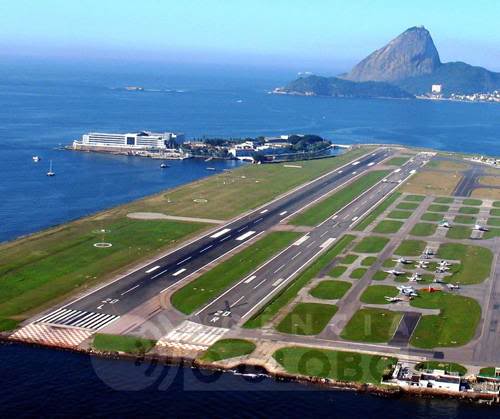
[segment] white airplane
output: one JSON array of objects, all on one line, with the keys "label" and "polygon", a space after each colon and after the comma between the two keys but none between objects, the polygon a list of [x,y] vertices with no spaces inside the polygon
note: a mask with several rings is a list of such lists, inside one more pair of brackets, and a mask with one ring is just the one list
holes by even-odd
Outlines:
[{"label": "white airplane", "polygon": [[478,224],[475,224],[474,226],[474,230],[478,231],[482,231],[486,232],[490,230],[486,227],[482,226]]},{"label": "white airplane", "polygon": [[409,286],[407,286],[401,285],[403,286],[398,286],[397,288],[402,295],[413,297],[418,295],[416,291],[413,287]]},{"label": "white airplane", "polygon": [[456,284],[448,283],[447,286],[450,290],[456,290],[460,289],[460,285],[458,283]]},{"label": "white airplane", "polygon": [[409,264],[413,263],[413,261],[405,258],[404,257],[400,257],[396,259],[393,259],[394,262],[404,264]]},{"label": "white airplane", "polygon": [[420,268],[427,268],[429,264],[429,262],[422,260],[421,260],[417,262],[417,267]]},{"label": "white airplane", "polygon": [[432,248],[426,248],[424,252],[424,254],[429,256],[434,255],[434,252]]},{"label": "white airplane", "polygon": [[421,275],[418,273],[414,273],[410,276],[406,278],[408,278],[410,282],[418,282],[422,280]]},{"label": "white airplane", "polygon": [[441,260],[439,263],[439,266],[446,267],[452,266],[451,265],[451,263],[450,263],[445,260]]},{"label": "white airplane", "polygon": [[392,269],[384,271],[389,274],[395,275],[396,276],[403,275],[404,273],[403,271],[399,271],[395,269]]},{"label": "white airplane", "polygon": [[451,269],[447,266],[438,266],[436,269],[436,273],[445,273],[449,271]]},{"label": "white airplane", "polygon": [[436,278],[432,281],[435,283],[438,284],[442,284],[445,282],[440,278]]},{"label": "white airplane", "polygon": [[385,300],[391,303],[394,303],[402,301],[402,298],[398,297],[394,297],[384,296]]},{"label": "white airplane", "polygon": [[439,223],[439,226],[446,228],[451,228],[451,226],[449,222],[450,221],[444,220]]}]

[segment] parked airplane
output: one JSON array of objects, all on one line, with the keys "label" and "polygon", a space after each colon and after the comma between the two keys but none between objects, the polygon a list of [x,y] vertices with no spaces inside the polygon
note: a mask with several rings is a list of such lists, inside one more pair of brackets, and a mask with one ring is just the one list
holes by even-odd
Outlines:
[{"label": "parked airplane", "polygon": [[397,288],[402,295],[413,297],[418,296],[418,294],[414,288],[410,286],[406,286],[402,285],[403,286],[398,286]]},{"label": "parked airplane", "polygon": [[490,230],[486,227],[482,226],[478,224],[475,224],[474,226],[474,230],[479,231],[481,231],[486,232]]},{"label": "parked airplane", "polygon": [[438,266],[436,269],[436,273],[445,273],[449,271],[450,269],[449,267],[445,266]]},{"label": "parked airplane", "polygon": [[394,262],[404,264],[409,264],[413,263],[413,261],[405,258],[404,257],[400,257],[396,259],[393,259]]},{"label": "parked airplane", "polygon": [[392,269],[384,271],[389,274],[390,274],[397,276],[402,275],[406,272],[395,270],[397,269]]},{"label": "parked airplane", "polygon": [[429,264],[429,262],[422,260],[421,260],[417,262],[417,267],[420,268],[427,268]]},{"label": "parked airplane", "polygon": [[460,285],[458,283],[456,284],[448,283],[447,286],[450,290],[456,290],[460,289]]},{"label": "parked airplane", "polygon": [[444,260],[441,260],[439,263],[440,266],[448,267],[451,266],[451,263],[448,262]]},{"label": "parked airplane", "polygon": [[439,224],[439,226],[446,228],[451,228],[451,226],[449,222],[450,221],[444,220],[442,220]]},{"label": "parked airplane", "polygon": [[436,278],[432,281],[435,283],[439,284],[443,284],[445,282],[440,278]]},{"label": "parked airplane", "polygon": [[414,273],[410,276],[406,278],[408,278],[410,282],[418,282],[422,280],[421,275],[418,273]]},{"label": "parked airplane", "polygon": [[384,296],[385,300],[391,303],[395,303],[398,302],[403,301],[402,298],[398,297],[394,297]]}]

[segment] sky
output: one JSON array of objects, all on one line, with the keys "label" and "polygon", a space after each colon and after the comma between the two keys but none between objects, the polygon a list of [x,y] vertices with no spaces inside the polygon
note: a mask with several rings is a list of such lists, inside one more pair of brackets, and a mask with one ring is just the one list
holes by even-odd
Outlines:
[{"label": "sky", "polygon": [[500,71],[500,0],[420,0],[416,1],[388,0],[128,0],[0,0],[0,56],[49,57],[102,60],[107,59],[158,61],[186,63],[208,63],[274,66],[321,72],[345,70],[411,26],[423,25],[430,30],[443,61],[463,61]]}]

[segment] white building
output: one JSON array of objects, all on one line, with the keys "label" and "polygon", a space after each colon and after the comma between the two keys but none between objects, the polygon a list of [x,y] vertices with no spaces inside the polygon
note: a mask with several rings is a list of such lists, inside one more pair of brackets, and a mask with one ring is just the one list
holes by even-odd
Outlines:
[{"label": "white building", "polygon": [[137,150],[159,149],[162,150],[167,149],[169,142],[173,141],[182,142],[184,139],[184,135],[169,132],[161,133],[144,132],[120,134],[108,133],[100,133],[94,132],[82,136],[82,139],[74,142],[74,148],[78,147],[93,148],[113,148]]}]

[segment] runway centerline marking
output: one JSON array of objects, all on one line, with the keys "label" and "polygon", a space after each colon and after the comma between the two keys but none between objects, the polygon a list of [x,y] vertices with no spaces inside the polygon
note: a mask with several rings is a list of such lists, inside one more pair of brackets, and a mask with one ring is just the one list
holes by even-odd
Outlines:
[{"label": "runway centerline marking", "polygon": [[226,237],[220,240],[219,242],[223,242],[231,237],[232,236],[226,236]]},{"label": "runway centerline marking", "polygon": [[257,284],[254,288],[255,290],[257,288],[264,283],[267,279],[265,279],[263,280]]},{"label": "runway centerline marking", "polygon": [[263,220],[263,217],[262,217],[258,219],[253,222],[253,224],[255,224]]},{"label": "runway centerline marking", "polygon": [[299,256],[302,252],[299,252],[290,259],[293,260]]},{"label": "runway centerline marking", "polygon": [[139,284],[135,286],[120,294],[122,296],[132,291],[140,286],[140,284]]},{"label": "runway centerline marking", "polygon": [[280,270],[286,266],[286,264],[284,264],[282,265],[274,271],[274,274],[278,273]]},{"label": "runway centerline marking", "polygon": [[160,268],[160,265],[158,265],[156,266],[151,268],[145,271],[145,273],[150,273]]},{"label": "runway centerline marking", "polygon": [[159,276],[162,275],[168,271],[168,269],[166,269],[162,271],[150,278],[153,279],[154,279]]},{"label": "runway centerline marking", "polygon": [[213,247],[213,245],[210,245],[206,247],[199,251],[201,252],[198,253],[202,253]]},{"label": "runway centerline marking", "polygon": [[244,296],[241,296],[238,300],[234,302],[231,306],[232,307],[236,305],[243,299],[244,299]]},{"label": "runway centerline marking", "polygon": [[180,265],[184,263],[185,262],[189,261],[192,257],[190,256],[186,258],[177,263],[177,265]]}]

